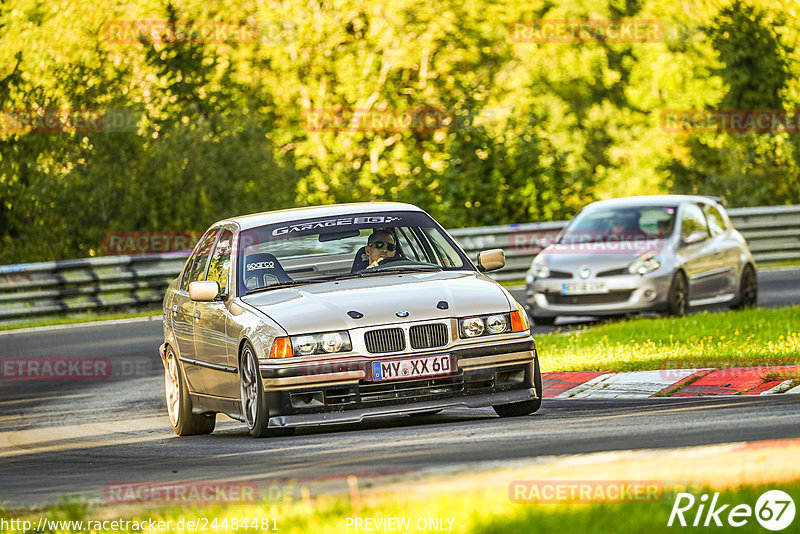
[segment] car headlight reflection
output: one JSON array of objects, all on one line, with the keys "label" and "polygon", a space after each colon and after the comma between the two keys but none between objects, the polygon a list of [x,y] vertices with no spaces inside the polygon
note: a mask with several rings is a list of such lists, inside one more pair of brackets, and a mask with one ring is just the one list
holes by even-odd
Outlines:
[{"label": "car headlight reflection", "polygon": [[642,275],[647,274],[659,268],[661,264],[656,256],[650,252],[646,252],[630,264],[628,268],[628,273]]},{"label": "car headlight reflection", "polygon": [[352,347],[349,335],[345,330],[340,332],[331,332],[296,336],[292,336],[291,340],[293,351],[296,356],[304,356],[316,354],[326,354],[351,351]]}]

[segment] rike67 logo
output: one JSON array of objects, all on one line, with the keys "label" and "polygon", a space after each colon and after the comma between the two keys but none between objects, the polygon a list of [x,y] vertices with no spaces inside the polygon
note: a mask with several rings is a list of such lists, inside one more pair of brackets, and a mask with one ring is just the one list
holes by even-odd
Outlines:
[{"label": "rike67 logo", "polygon": [[690,493],[678,493],[666,526],[678,526],[705,527],[714,526],[721,527],[725,524],[735,527],[741,527],[747,524],[754,517],[759,524],[764,528],[771,531],[781,531],[792,525],[796,512],[795,504],[791,496],[780,490],[769,490],[762,494],[756,502],[754,508],[747,504],[719,503],[720,493],[714,493],[710,500],[708,495],[704,493],[698,499]]}]

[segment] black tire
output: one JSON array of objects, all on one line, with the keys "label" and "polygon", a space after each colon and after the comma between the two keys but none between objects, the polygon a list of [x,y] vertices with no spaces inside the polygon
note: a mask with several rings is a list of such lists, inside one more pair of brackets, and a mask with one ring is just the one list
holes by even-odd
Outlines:
[{"label": "black tire", "polygon": [[534,386],[536,390],[538,398],[511,404],[499,405],[493,406],[494,411],[502,418],[523,416],[531,414],[539,410],[542,402],[542,395],[543,391],[541,374],[537,356],[534,360]]},{"label": "black tire", "polygon": [[558,316],[533,316],[534,325],[541,326],[553,326]]},{"label": "black tire", "polygon": [[240,391],[242,407],[242,414],[251,436],[258,438],[279,436],[293,434],[294,428],[268,428],[269,412],[266,402],[257,357],[255,351],[249,342],[245,342],[241,350],[239,371],[240,383]]},{"label": "black tire", "polygon": [[677,317],[685,316],[689,308],[689,289],[685,274],[681,270],[675,274],[671,283],[668,298],[667,315]]},{"label": "black tire", "polygon": [[184,374],[173,349],[167,344],[166,351],[165,387],[167,406],[171,425],[175,433],[179,436],[210,434],[215,429],[216,413],[196,414],[192,413],[192,406]]},{"label": "black tire", "polygon": [[758,285],[756,271],[749,263],[743,270],[739,287],[739,293],[730,309],[743,309],[756,308],[758,301]]}]

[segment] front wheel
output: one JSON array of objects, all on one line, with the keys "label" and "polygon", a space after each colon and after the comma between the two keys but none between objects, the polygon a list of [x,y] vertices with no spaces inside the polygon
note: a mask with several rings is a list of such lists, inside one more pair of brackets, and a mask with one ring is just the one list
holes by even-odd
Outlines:
[{"label": "front wheel", "polygon": [[679,271],[675,275],[672,281],[669,292],[667,314],[671,316],[681,317],[687,314],[688,306],[688,286],[685,275]]},{"label": "front wheel", "polygon": [[516,403],[492,406],[497,415],[501,417],[515,417],[528,415],[538,411],[541,406],[543,392],[541,374],[537,357],[534,361],[534,385],[538,398]]},{"label": "front wheel", "polygon": [[751,265],[746,265],[743,271],[740,282],[739,293],[737,298],[735,304],[730,307],[733,309],[743,309],[756,307],[758,298],[758,288],[757,277],[755,271]]},{"label": "front wheel", "polygon": [[215,427],[216,414],[193,414],[185,378],[172,347],[166,346],[165,384],[166,400],[171,425],[175,433],[179,436],[206,434],[212,433]]},{"label": "front wheel", "polygon": [[242,412],[249,431],[252,436],[258,438],[281,435],[287,435],[293,432],[293,428],[268,428],[269,414],[265,400],[257,356],[250,342],[245,342],[241,352],[240,369],[240,385]]}]

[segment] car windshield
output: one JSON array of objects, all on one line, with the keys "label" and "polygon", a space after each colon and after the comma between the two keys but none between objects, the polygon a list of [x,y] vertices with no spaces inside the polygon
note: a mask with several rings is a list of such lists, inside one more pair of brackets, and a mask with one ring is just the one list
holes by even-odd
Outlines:
[{"label": "car windshield", "polygon": [[[378,276],[400,272],[417,272],[447,270],[475,270],[459,248],[432,218],[425,213],[396,211],[383,213],[357,213],[345,216],[311,218],[283,222],[250,229],[241,233],[239,238],[238,289],[240,295],[281,287],[357,277]],[[369,258],[368,241],[372,248],[383,251],[379,262],[375,263],[376,251]]]},{"label": "car windshield", "polygon": [[562,233],[557,242],[563,244],[598,242],[610,239],[621,240],[635,240],[657,238],[665,238],[671,235],[675,227],[676,206],[632,206],[627,207],[603,208],[586,210],[578,214]]}]

